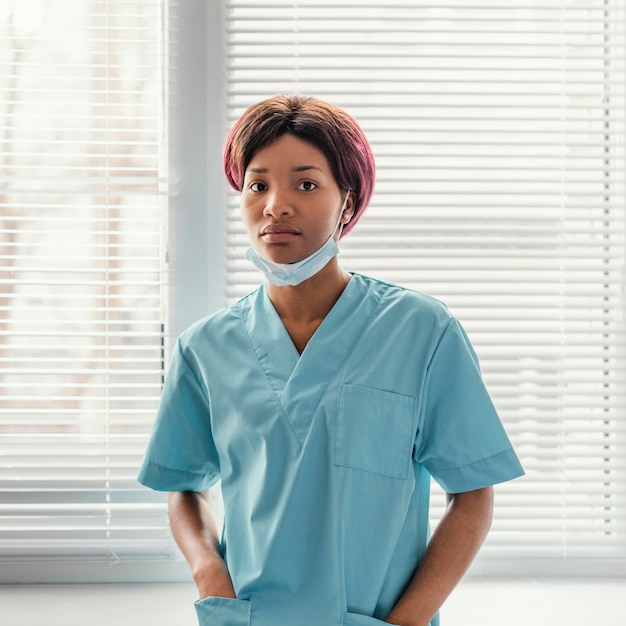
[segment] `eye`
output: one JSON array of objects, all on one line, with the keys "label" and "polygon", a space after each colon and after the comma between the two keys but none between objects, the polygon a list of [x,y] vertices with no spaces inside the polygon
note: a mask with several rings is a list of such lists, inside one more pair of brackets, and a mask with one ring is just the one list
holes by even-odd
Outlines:
[{"label": "eye", "polygon": [[317,184],[311,181],[303,181],[298,185],[298,189],[305,191],[311,191],[317,188]]},{"label": "eye", "polygon": [[264,182],[256,181],[257,182],[253,182],[249,185],[249,189],[254,192],[262,192],[267,190],[267,186]]}]

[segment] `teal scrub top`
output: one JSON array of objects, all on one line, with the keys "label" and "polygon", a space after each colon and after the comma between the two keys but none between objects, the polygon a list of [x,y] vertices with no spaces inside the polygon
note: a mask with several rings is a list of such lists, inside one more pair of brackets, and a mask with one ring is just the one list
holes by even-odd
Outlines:
[{"label": "teal scrub top", "polygon": [[232,305],[193,325],[179,337],[167,376],[158,413],[139,478],[144,485],[163,491],[203,491],[220,479],[226,515],[221,546],[238,599],[206,598],[195,603],[201,626],[349,626],[382,624],[408,583],[421,559],[429,537],[428,518],[430,476],[448,493],[466,492],[518,477],[524,473],[482,381],[477,358],[460,324],[441,303],[420,293],[355,274],[300,356],[262,286]]}]

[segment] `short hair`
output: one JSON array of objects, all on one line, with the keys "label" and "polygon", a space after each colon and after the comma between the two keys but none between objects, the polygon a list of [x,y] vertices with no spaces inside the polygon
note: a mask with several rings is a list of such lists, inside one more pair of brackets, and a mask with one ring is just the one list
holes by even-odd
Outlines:
[{"label": "short hair", "polygon": [[362,130],[356,121],[342,109],[312,97],[296,95],[280,95],[265,100],[249,107],[233,126],[226,140],[223,157],[224,172],[229,183],[237,192],[242,190],[245,171],[255,154],[284,134],[291,134],[314,145],[324,154],[329,163],[336,181],[340,188],[351,191],[354,195],[355,210],[351,219],[342,230],[341,237],[349,232],[364,213],[373,192],[375,176],[375,164],[371,148]]}]

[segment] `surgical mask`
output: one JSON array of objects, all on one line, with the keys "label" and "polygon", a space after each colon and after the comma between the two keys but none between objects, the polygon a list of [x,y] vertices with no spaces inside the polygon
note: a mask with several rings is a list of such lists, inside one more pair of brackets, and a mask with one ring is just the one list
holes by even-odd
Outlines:
[{"label": "surgical mask", "polygon": [[308,257],[298,262],[286,264],[274,262],[262,256],[252,247],[247,250],[246,256],[265,276],[268,281],[278,286],[295,286],[312,277],[327,265],[330,260],[339,253],[339,248],[334,236],[338,226],[342,226],[341,219],[350,191],[348,191],[339,214],[339,218],[331,234],[324,244],[315,252]]}]

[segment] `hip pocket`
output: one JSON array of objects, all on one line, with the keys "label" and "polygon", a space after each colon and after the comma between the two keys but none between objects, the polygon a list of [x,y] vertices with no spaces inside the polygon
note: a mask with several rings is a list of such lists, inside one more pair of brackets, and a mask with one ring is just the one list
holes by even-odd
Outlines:
[{"label": "hip pocket", "polygon": [[351,613],[343,613],[342,626],[378,626],[382,625],[389,626],[394,626],[391,624],[383,621],[373,617],[359,614]]},{"label": "hip pocket", "polygon": [[249,626],[251,609],[250,605],[250,601],[228,598],[210,596],[204,599],[196,601],[194,604],[199,622],[199,626]]},{"label": "hip pocket", "polygon": [[414,442],[414,430],[415,398],[387,391],[359,385],[343,385],[339,393],[334,462],[337,465],[365,471],[396,479],[407,479]]}]

